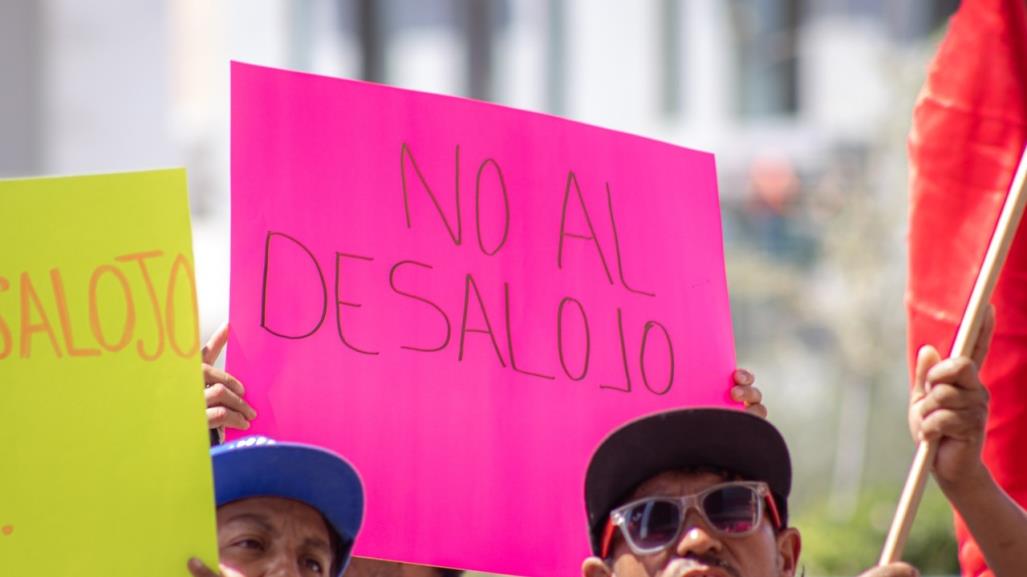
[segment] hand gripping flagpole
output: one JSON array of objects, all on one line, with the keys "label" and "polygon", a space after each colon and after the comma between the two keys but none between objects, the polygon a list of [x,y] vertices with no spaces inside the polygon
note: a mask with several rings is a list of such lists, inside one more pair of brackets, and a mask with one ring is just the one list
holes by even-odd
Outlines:
[{"label": "hand gripping flagpole", "polygon": [[[1024,191],[1027,180],[1027,147],[1025,147],[979,273],[959,327],[950,357],[970,356],[977,339],[987,306],[1023,214],[1027,196]],[[937,441],[930,442],[920,441],[879,561],[880,565],[896,562],[900,559],[925,487],[928,471],[937,451]]]}]

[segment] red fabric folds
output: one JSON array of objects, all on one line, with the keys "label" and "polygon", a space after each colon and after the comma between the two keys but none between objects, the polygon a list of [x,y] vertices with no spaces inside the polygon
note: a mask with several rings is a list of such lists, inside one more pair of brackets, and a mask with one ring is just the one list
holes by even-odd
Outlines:
[{"label": "red fabric folds", "polygon": [[[911,367],[918,347],[930,343],[946,354],[951,346],[1027,138],[1027,18],[1023,0],[965,0],[955,16],[933,62],[915,108],[909,143],[911,182],[909,281],[906,299],[909,318],[909,351]],[[1027,228],[1021,225],[992,298],[997,314],[996,333],[981,376],[992,394],[984,458],[996,479],[1021,505],[1027,505],[1027,399]],[[978,549],[957,514],[956,523],[960,561],[965,577],[991,576]]]}]

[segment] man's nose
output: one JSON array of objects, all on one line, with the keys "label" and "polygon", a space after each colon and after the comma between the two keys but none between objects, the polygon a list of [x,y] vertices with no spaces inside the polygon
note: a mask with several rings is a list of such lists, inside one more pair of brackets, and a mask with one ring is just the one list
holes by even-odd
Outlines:
[{"label": "man's nose", "polygon": [[688,513],[682,533],[677,542],[675,550],[678,555],[683,557],[689,554],[698,555],[720,552],[723,548],[723,543],[719,540],[714,532],[694,510]]}]

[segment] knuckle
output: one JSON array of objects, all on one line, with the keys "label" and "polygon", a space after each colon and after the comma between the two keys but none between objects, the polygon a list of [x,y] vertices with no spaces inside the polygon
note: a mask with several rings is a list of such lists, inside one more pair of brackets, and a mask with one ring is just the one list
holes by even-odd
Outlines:
[{"label": "knuckle", "polygon": [[929,400],[935,403],[948,399],[952,393],[952,385],[943,382],[939,382],[933,386],[928,394]]},{"label": "knuckle", "polygon": [[219,402],[224,401],[227,395],[227,390],[225,386],[221,383],[217,383],[208,388],[209,394],[209,399],[215,401]]},{"label": "knuckle", "polygon": [[956,357],[947,359],[934,366],[928,373],[928,379],[932,384],[952,382],[961,371],[961,365],[968,360],[964,357]]},{"label": "knuckle", "polygon": [[977,372],[977,365],[971,358],[965,357],[960,357],[956,362],[956,369],[957,375],[961,378],[969,377]]},{"label": "knuckle", "polygon": [[912,414],[912,417],[922,423],[925,419],[926,420],[935,409],[933,406],[926,402],[925,402],[918,405],[914,410]]},{"label": "knuckle", "polygon": [[939,431],[946,416],[939,410],[928,416],[921,421],[921,430],[926,433],[934,433]]},{"label": "knuckle", "polygon": [[207,414],[208,426],[212,428],[223,426],[226,415],[226,412],[223,407],[207,408]]},{"label": "knuckle", "polygon": [[237,412],[232,412],[226,424],[232,428],[244,430],[249,428],[249,423],[242,415]]},{"label": "knuckle", "polygon": [[963,397],[964,393],[955,386],[947,384],[940,384],[932,391],[932,395],[940,406],[950,406],[959,404]]}]

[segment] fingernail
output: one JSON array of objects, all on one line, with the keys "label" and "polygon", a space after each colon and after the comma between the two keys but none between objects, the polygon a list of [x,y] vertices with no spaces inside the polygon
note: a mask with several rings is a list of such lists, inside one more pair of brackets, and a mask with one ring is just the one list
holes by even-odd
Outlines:
[{"label": "fingernail", "polygon": [[188,560],[188,567],[192,570],[201,570],[204,566],[202,562],[197,558],[193,557]]}]

